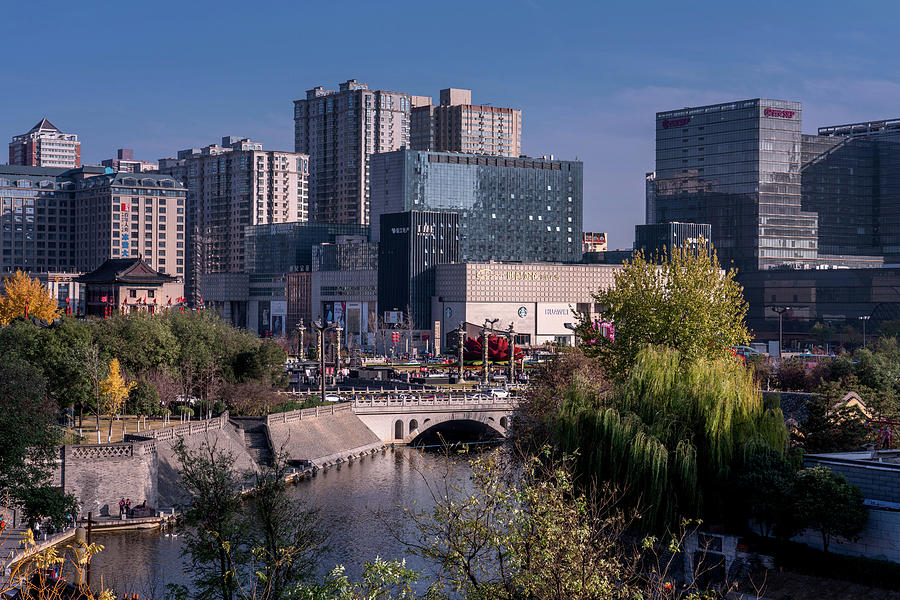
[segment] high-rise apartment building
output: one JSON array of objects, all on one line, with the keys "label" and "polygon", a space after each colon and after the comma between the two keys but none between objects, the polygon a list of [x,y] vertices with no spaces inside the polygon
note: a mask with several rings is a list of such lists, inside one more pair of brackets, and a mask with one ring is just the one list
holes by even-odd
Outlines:
[{"label": "high-rise apartment building", "polygon": [[156,271],[182,278],[186,271],[187,240],[186,223],[186,192],[183,186],[171,176],[156,174],[109,173],[81,179],[76,182],[74,207],[76,269],[88,273],[102,264],[109,258],[141,258]]},{"label": "high-rise apartment building", "polygon": [[154,162],[144,161],[134,159],[134,150],[121,148],[117,150],[117,157],[101,161],[101,165],[109,167],[117,172],[138,173],[150,172],[158,170],[159,164]]},{"label": "high-rise apartment building", "polygon": [[25,134],[14,136],[9,145],[9,165],[67,168],[69,169],[81,167],[81,144],[78,140],[77,135],[63,133],[48,120],[44,118]]},{"label": "high-rise apartment building", "polygon": [[410,211],[459,212],[459,260],[464,261],[537,261],[578,262],[582,256],[583,164],[579,161],[567,161],[536,158],[511,158],[455,153],[444,153],[403,150],[372,156],[372,241],[380,235],[380,215]]},{"label": "high-rise apartment building", "polygon": [[262,144],[248,139],[228,136],[222,139],[222,145],[213,144],[204,148],[179,151],[177,158],[160,159],[159,170],[183,181],[188,189],[190,264],[188,274],[188,294],[193,297],[197,292],[196,285],[197,275],[204,273],[242,272],[246,268],[245,245],[245,227],[251,226],[308,221],[308,193],[309,164],[307,155],[291,152],[264,150]]},{"label": "high-rise apartment building", "polygon": [[369,224],[369,157],[374,153],[391,151],[409,146],[410,128],[410,95],[403,93],[379,90],[369,90],[367,84],[352,79],[340,84],[338,92],[319,87],[306,91],[306,98],[294,101],[295,151],[309,156],[311,213],[312,219],[320,222]]},{"label": "high-rise apartment building", "polygon": [[511,157],[517,157],[522,153],[521,134],[521,110],[484,105],[472,105],[471,100],[471,90],[448,88],[440,91],[440,104],[433,107],[430,97],[413,96],[413,107],[411,111],[411,150],[454,152]]}]

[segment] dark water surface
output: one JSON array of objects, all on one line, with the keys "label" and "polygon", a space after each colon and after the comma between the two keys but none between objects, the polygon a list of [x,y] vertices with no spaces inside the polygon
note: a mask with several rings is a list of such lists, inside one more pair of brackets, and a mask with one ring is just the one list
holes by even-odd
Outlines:
[{"label": "dark water surface", "polygon": [[[388,451],[321,472],[314,478],[300,482],[290,490],[293,497],[319,510],[322,523],[330,535],[330,549],[322,555],[318,569],[320,575],[327,573],[337,564],[343,564],[352,579],[361,573],[364,562],[376,558],[406,558],[410,567],[427,570],[427,566],[418,559],[404,555],[404,545],[388,531],[381,519],[403,523],[401,506],[430,508],[433,504],[425,477],[433,481],[449,468],[455,478],[465,481],[469,473],[468,456],[451,457],[449,464],[445,455],[401,447],[394,452]],[[137,592],[146,597],[160,599],[165,596],[165,585],[169,583],[189,584],[190,578],[180,552],[184,539],[174,531],[169,535],[158,530],[95,534],[95,541],[106,548],[92,560],[94,582],[102,575],[105,585],[121,592]]]}]

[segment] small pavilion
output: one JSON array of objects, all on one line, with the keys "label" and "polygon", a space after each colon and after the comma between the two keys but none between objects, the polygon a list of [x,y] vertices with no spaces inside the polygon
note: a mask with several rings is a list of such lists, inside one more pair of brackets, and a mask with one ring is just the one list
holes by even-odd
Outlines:
[{"label": "small pavilion", "polygon": [[119,312],[123,314],[142,311],[153,313],[168,309],[183,310],[185,306],[184,285],[181,280],[153,269],[141,258],[114,258],[107,260],[95,270],[78,277],[77,281],[85,285],[85,312],[86,316],[107,317]]}]

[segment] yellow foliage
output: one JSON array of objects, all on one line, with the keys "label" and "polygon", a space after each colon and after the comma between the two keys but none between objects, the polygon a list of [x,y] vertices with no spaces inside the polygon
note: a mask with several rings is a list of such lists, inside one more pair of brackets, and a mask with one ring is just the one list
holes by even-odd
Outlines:
[{"label": "yellow foliage", "polygon": [[121,375],[119,362],[117,358],[113,358],[110,363],[108,376],[100,382],[100,391],[104,400],[105,413],[111,415],[118,414],[131,390],[135,387],[136,383],[132,381],[127,383]]},{"label": "yellow foliage", "polygon": [[5,280],[4,289],[4,296],[0,298],[0,325],[7,324],[17,317],[26,315],[26,305],[27,307],[27,316],[41,319],[52,320],[60,316],[60,311],[46,287],[36,279],[32,279],[22,271],[18,271],[13,275]]}]

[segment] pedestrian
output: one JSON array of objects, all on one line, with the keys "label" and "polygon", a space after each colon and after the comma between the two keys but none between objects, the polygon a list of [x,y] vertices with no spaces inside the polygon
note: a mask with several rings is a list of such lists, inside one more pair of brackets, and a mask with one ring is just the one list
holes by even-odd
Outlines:
[{"label": "pedestrian", "polygon": [[123,496],[120,500],[119,505],[119,514],[121,520],[125,511],[125,499]]},{"label": "pedestrian", "polygon": [[6,522],[5,518],[0,517],[0,534],[2,534],[6,527]]},{"label": "pedestrian", "polygon": [[131,503],[130,499],[126,499],[125,505],[125,509],[126,517],[128,516],[131,511]]}]

